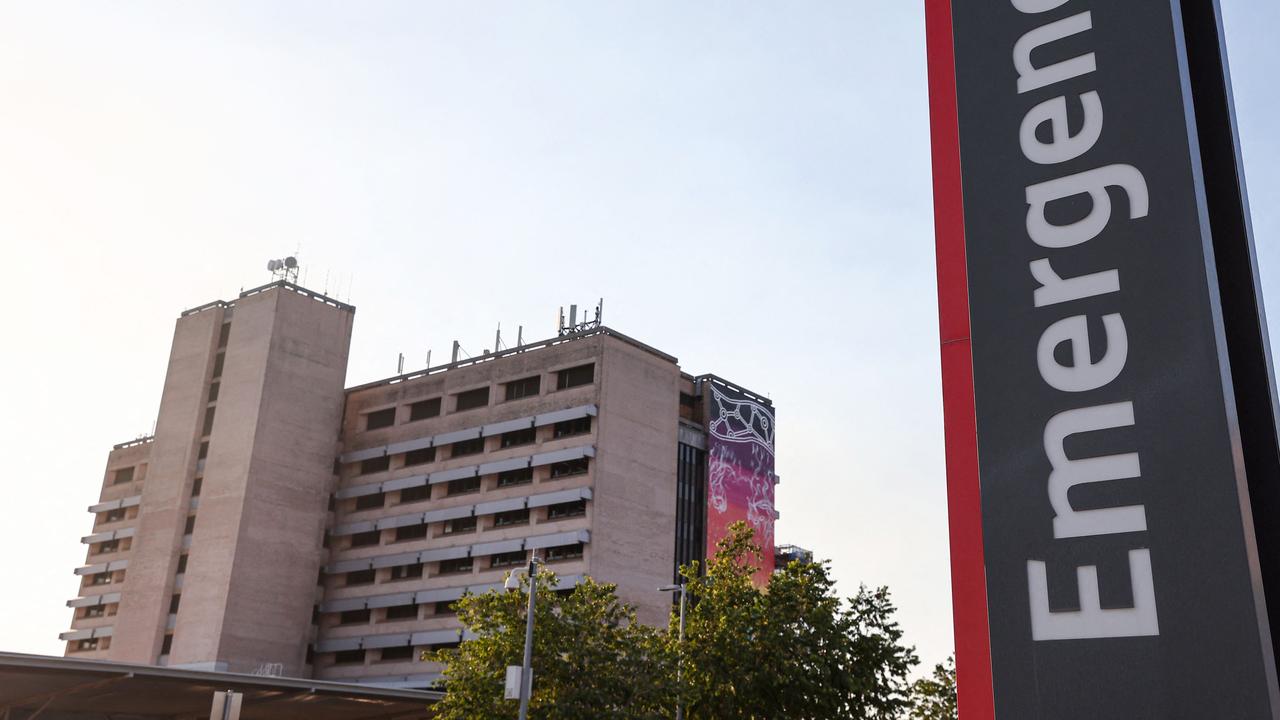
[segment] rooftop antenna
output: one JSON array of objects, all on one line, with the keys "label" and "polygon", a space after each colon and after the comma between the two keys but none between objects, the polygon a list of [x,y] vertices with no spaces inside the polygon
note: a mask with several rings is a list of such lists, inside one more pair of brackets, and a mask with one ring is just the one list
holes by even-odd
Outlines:
[{"label": "rooftop antenna", "polygon": [[397,375],[403,375],[404,371],[404,354],[399,352],[398,360]]},{"label": "rooftop antenna", "polygon": [[431,367],[431,358],[432,352],[429,348],[426,355],[426,367],[429,368]]},{"label": "rooftop antenna", "polygon": [[494,352],[497,352],[501,350],[502,341],[501,338],[501,326],[500,321],[497,326],[497,331],[496,331],[494,347]]},{"label": "rooftop antenna", "polygon": [[299,271],[299,267],[295,256],[288,256],[282,259],[272,259],[267,262],[267,269],[271,274],[274,281],[282,281],[296,283]]},{"label": "rooftop antenna", "polygon": [[452,353],[451,364],[455,364],[458,362],[460,349],[460,343],[456,339],[453,343]]},{"label": "rooftop antenna", "polygon": [[518,350],[523,344],[523,338],[522,340],[523,332],[523,325],[518,326],[517,342],[516,346]]}]

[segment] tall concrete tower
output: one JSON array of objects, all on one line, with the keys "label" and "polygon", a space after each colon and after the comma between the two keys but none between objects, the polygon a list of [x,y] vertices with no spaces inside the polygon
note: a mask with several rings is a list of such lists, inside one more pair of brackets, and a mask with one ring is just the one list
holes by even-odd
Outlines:
[{"label": "tall concrete tower", "polygon": [[354,308],[283,281],[245,292],[233,302],[218,301],[183,313],[177,323],[153,442],[120,450],[136,465],[145,460],[145,473],[128,472],[141,486],[127,556],[115,599],[118,611],[109,631],[109,659],[199,669],[303,675],[317,583],[344,402],[344,385]]}]

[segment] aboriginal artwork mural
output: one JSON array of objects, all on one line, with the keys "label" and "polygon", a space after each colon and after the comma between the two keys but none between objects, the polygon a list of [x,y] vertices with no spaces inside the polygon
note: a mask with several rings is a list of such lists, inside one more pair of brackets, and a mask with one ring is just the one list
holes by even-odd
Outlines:
[{"label": "aboriginal artwork mural", "polygon": [[762,568],[755,578],[758,583],[766,582],[773,569],[775,507],[774,502],[774,412],[771,407],[740,391],[709,381],[708,405],[707,553],[714,554],[717,542],[725,536],[729,525],[740,520],[748,522],[755,530],[755,542],[762,548]]}]

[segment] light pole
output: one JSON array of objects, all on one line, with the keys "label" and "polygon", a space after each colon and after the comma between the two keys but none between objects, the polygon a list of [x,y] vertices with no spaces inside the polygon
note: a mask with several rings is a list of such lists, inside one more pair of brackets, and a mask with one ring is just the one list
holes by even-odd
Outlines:
[{"label": "light pole", "polygon": [[[531,694],[531,671],[535,607],[536,603],[536,575],[537,567],[541,562],[535,553],[531,555],[528,568],[529,586],[529,595],[522,669],[520,679],[519,705],[518,720],[527,720],[529,703]],[[511,573],[503,585],[508,590],[518,589],[519,582],[514,573]]]},{"label": "light pole", "polygon": [[[683,583],[669,585],[658,588],[659,592],[679,592],[679,599],[678,642],[682,652],[685,630],[685,616],[687,597],[687,583]],[[677,689],[676,720],[683,720],[683,708],[680,696],[682,691],[681,680],[682,658],[677,658]]]}]

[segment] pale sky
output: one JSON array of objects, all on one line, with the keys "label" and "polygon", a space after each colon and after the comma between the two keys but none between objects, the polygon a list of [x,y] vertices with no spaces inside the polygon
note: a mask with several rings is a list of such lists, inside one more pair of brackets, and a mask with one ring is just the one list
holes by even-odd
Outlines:
[{"label": "pale sky", "polygon": [[[0,649],[60,655],[87,533],[109,446],[148,432],[155,418],[174,320],[180,311],[269,281],[265,261],[299,250],[308,285],[357,305],[349,384],[394,375],[398,352],[419,368],[429,348],[439,363],[455,338],[473,355],[491,346],[496,325],[534,340],[554,334],[557,306],[605,299],[605,323],[678,357],[687,373],[714,372],[772,397],[778,410],[779,540],[803,545],[831,560],[843,594],[862,584],[891,586],[908,636],[928,665],[952,650],[922,1],[664,2],[30,2],[0,2],[0,230],[10,311],[0,369],[5,385],[0,437],[5,464]],[[1265,0],[1223,0],[1261,269],[1269,297],[1280,298],[1280,146],[1276,134],[1279,4]]]}]

